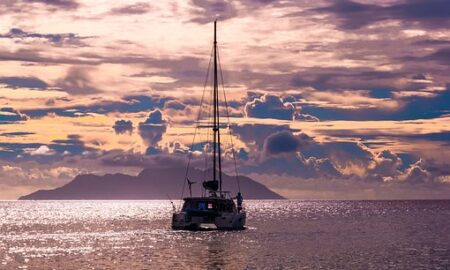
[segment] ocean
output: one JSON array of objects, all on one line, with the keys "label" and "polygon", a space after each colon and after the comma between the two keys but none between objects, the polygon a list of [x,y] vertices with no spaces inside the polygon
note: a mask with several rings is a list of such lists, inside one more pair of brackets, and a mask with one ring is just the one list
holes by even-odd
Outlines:
[{"label": "ocean", "polygon": [[247,213],[247,229],[242,231],[202,231],[198,232],[174,231],[170,229],[172,207],[168,201],[0,201],[0,269],[450,269],[450,201],[303,201],[299,200],[259,201],[245,201]]}]

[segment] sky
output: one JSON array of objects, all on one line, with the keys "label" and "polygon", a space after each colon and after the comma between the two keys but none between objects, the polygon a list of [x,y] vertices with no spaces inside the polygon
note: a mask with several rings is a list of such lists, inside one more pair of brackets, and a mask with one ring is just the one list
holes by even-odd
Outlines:
[{"label": "sky", "polygon": [[188,156],[192,156],[193,166],[203,166],[201,152],[208,152],[207,131],[199,131],[195,141],[193,136],[199,111],[209,111],[201,104],[212,47],[214,18],[218,20],[218,42],[221,68],[229,111],[229,120],[224,116],[224,134],[232,134],[223,139],[224,171],[233,172],[233,145],[239,172],[251,177],[286,197],[296,199],[450,199],[450,29],[450,3],[446,0],[315,1],[301,0],[166,1],[6,0],[0,2],[0,199],[14,199],[39,189],[48,189],[62,186],[78,174],[87,173],[105,174],[118,172],[136,174],[143,168],[185,166]]}]

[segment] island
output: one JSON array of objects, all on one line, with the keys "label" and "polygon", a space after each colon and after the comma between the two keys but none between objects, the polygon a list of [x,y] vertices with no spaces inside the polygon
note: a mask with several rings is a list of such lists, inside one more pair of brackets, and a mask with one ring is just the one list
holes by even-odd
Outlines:
[{"label": "island", "polygon": [[[50,190],[39,190],[30,194],[20,197],[19,200],[131,200],[174,199],[180,199],[184,184],[184,196],[189,196],[188,184],[184,182],[186,172],[185,168],[152,168],[150,169],[145,169],[135,176],[118,173],[114,174],[107,174],[102,176],[91,174],[85,174],[76,176],[73,180],[61,187]],[[257,182],[246,176],[239,176],[240,189],[245,199],[284,199],[282,196],[272,191],[262,184]],[[195,182],[192,186],[193,196],[200,195],[202,178],[205,172],[197,169],[192,169],[188,172],[190,181]],[[229,190],[234,197],[238,190],[236,176],[231,176],[223,173],[223,190]]]}]

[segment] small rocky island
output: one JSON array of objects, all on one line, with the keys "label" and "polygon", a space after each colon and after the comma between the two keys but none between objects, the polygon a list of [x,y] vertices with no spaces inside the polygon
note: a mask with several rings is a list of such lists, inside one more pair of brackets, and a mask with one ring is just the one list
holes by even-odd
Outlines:
[{"label": "small rocky island", "polygon": [[[136,176],[121,174],[108,174],[101,176],[91,174],[79,175],[75,177],[72,181],[61,187],[51,190],[40,190],[25,196],[20,197],[19,200],[138,200],[161,199],[179,199],[181,194],[181,188],[185,174],[185,169],[179,168],[154,168],[150,169],[145,169]],[[267,187],[245,176],[239,176],[241,192],[245,195],[245,199],[284,199],[283,197],[267,188]],[[198,182],[192,185],[193,196],[199,195],[201,186],[203,171],[192,169],[189,174],[191,181]],[[237,193],[235,176],[223,175],[224,190],[231,191],[232,196]],[[186,183],[184,195],[190,195]]]}]

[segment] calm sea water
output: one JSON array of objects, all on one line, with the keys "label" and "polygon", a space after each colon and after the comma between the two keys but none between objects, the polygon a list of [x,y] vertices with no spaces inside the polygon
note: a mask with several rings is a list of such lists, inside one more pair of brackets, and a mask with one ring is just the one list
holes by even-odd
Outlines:
[{"label": "calm sea water", "polygon": [[209,231],[197,232],[171,231],[170,226],[171,206],[168,201],[4,201],[0,203],[0,269],[450,269],[450,201],[246,201],[248,215],[247,230],[234,232]]}]

